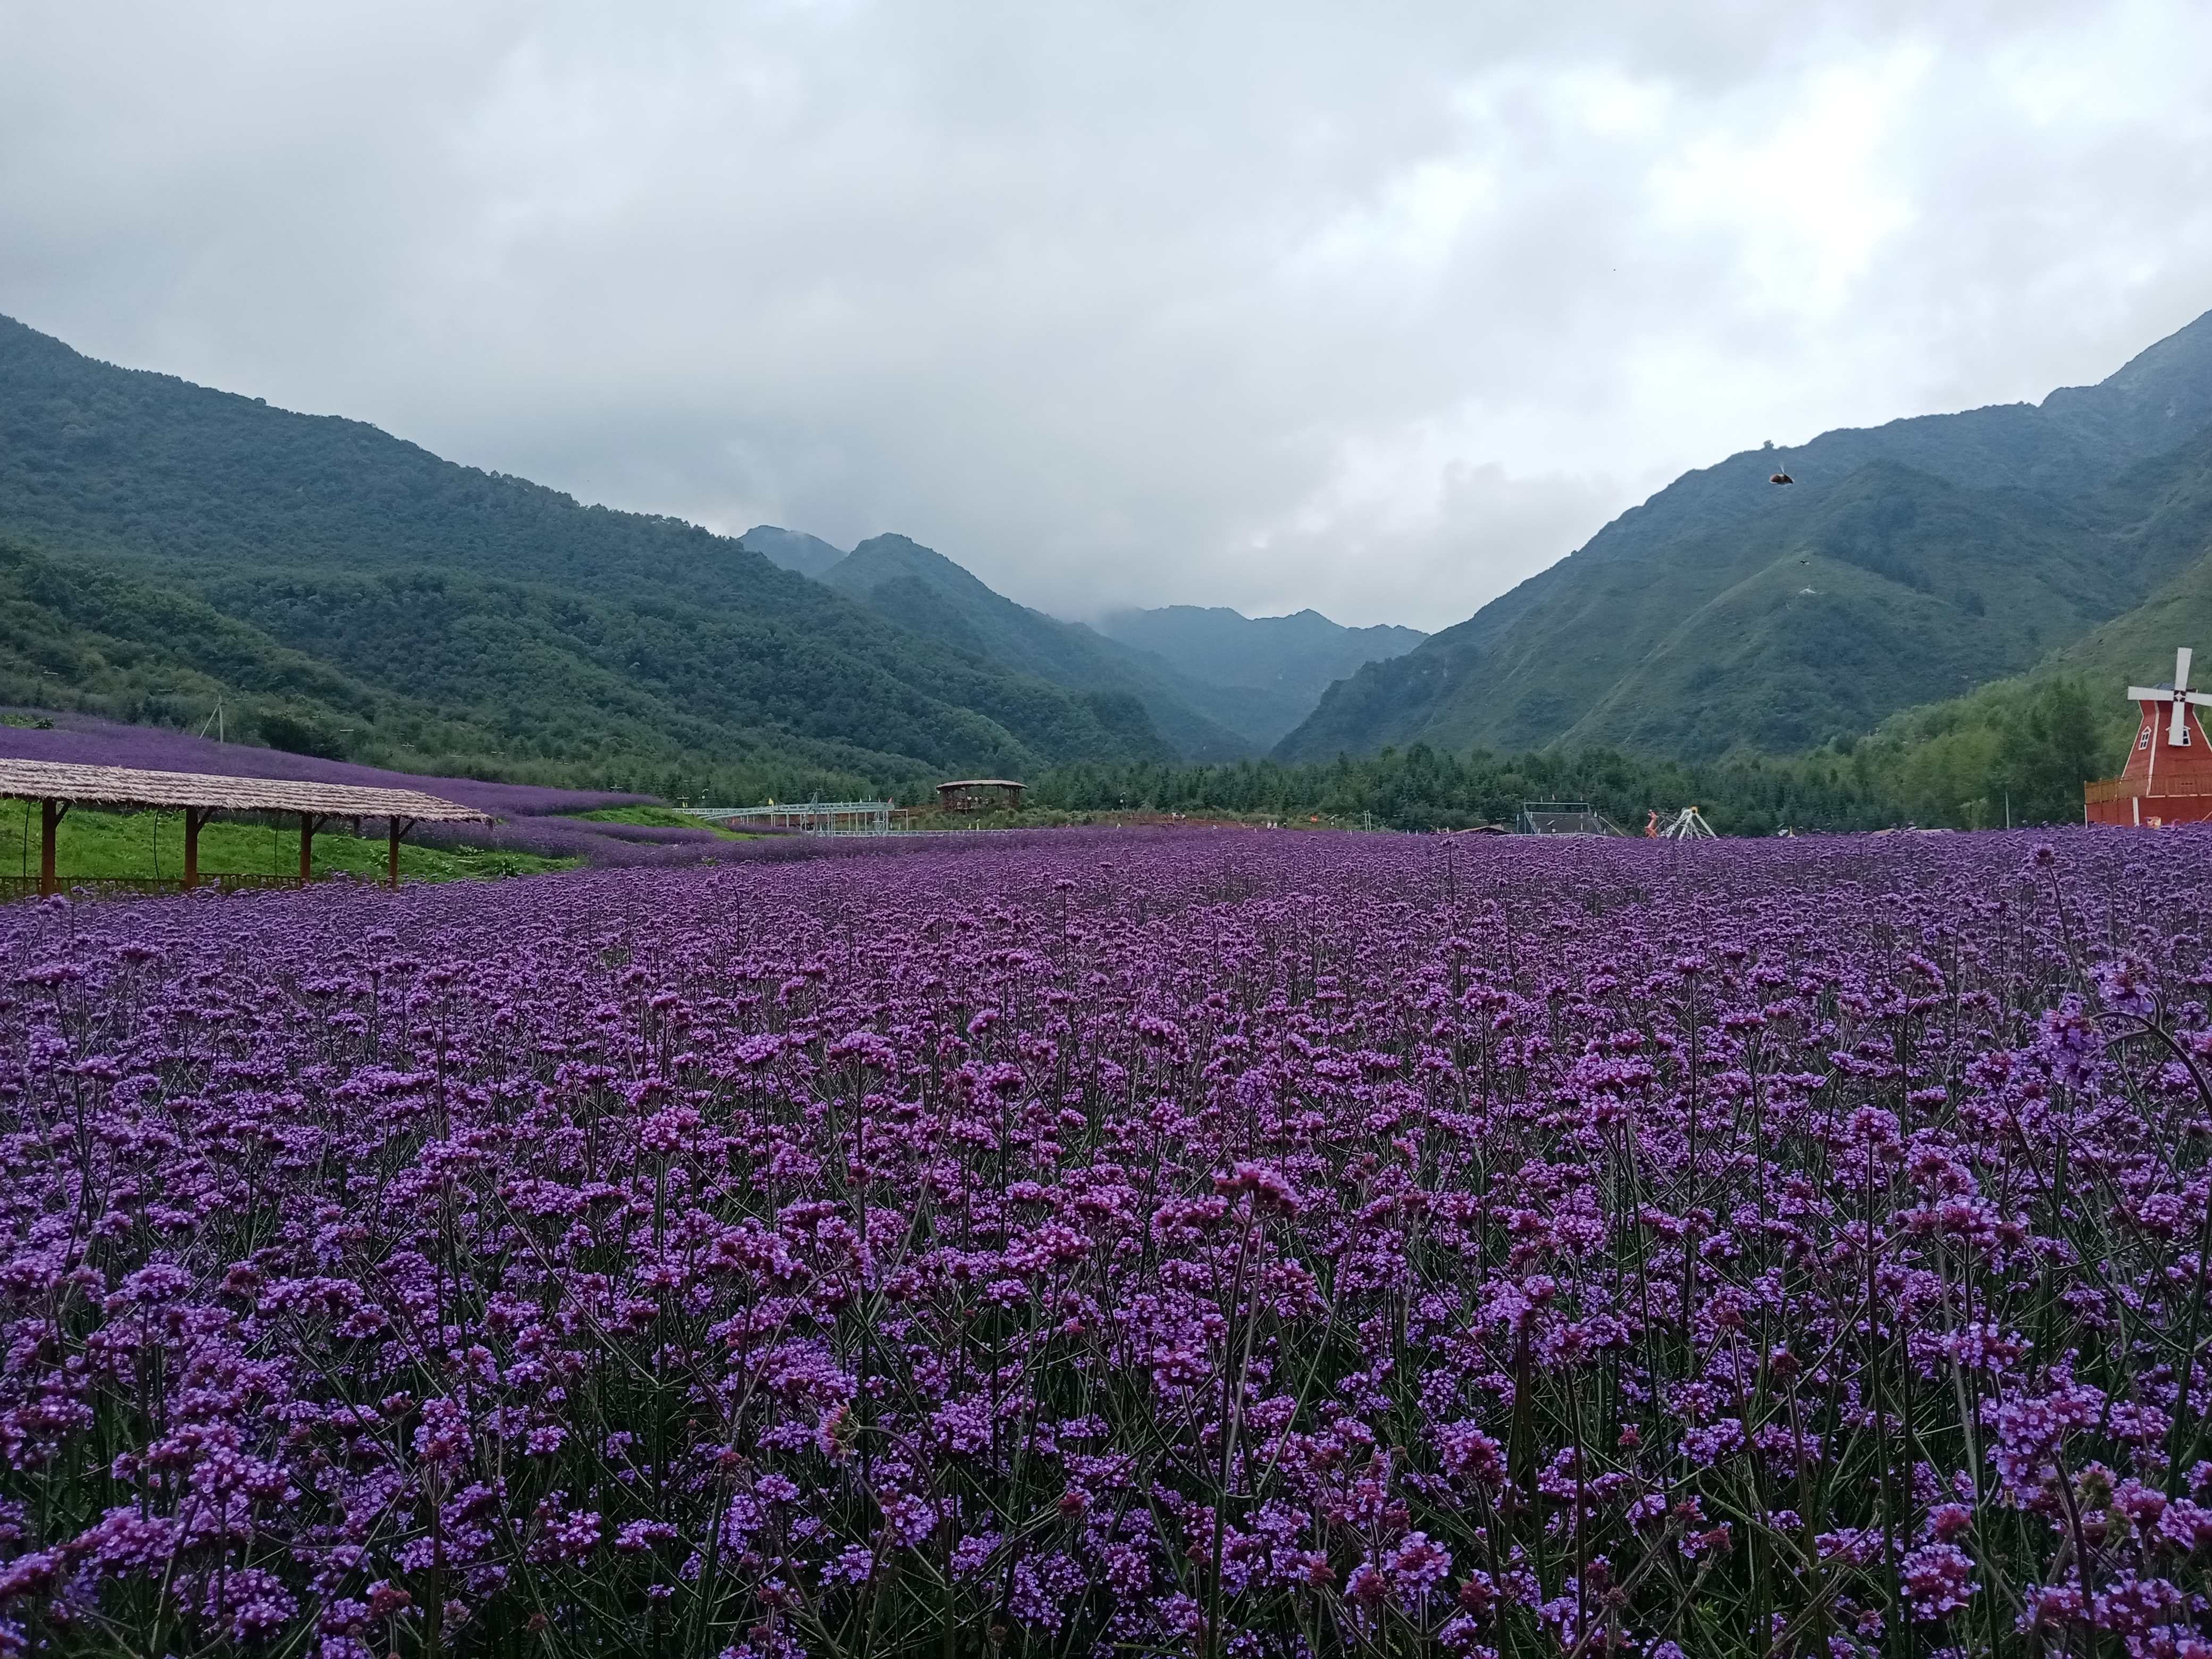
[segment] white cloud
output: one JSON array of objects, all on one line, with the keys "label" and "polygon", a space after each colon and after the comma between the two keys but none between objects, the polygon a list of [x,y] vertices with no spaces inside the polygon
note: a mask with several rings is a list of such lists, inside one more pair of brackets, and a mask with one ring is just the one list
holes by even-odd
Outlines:
[{"label": "white cloud", "polygon": [[896,528],[936,544],[1015,596],[1071,612],[1119,603],[1205,602],[1444,625],[1563,553],[1676,472],[1749,445],[2091,380],[2212,305],[2212,11],[2171,3],[1600,7],[705,4],[617,12],[581,5],[0,3],[0,308],[99,355],[380,424],[454,458],[733,530],[767,519],[845,541]]}]

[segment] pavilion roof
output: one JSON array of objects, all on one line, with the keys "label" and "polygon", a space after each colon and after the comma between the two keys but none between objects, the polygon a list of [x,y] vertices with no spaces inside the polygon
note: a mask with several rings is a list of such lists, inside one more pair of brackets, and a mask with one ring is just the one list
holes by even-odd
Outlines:
[{"label": "pavilion roof", "polygon": [[52,800],[109,805],[249,811],[301,812],[344,817],[403,818],[421,822],[495,822],[489,813],[418,791],[293,781],[237,777],[4,758],[0,758],[0,798]]}]

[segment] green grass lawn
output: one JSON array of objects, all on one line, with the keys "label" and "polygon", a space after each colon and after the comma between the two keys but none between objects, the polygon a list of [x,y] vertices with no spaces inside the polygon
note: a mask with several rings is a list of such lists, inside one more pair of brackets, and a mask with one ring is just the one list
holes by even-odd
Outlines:
[{"label": "green grass lawn", "polygon": [[754,834],[726,828],[723,825],[665,806],[632,805],[604,809],[568,815],[585,821],[629,824],[649,827],[705,828],[732,840],[748,840],[760,838]]},{"label": "green grass lawn", "polygon": [[[183,863],[183,817],[177,812],[114,813],[76,806],[64,818],[57,841],[57,874],[61,881],[104,877],[180,878]],[[219,821],[207,823],[200,836],[199,869],[203,879],[222,874],[297,875],[299,841],[296,827],[272,830],[266,823]],[[402,842],[400,859],[402,881],[438,881],[496,878],[574,867],[582,861],[470,848],[431,848]],[[380,882],[386,874],[387,842],[382,835],[356,836],[325,829],[313,837],[313,870],[318,877],[343,872]],[[40,826],[37,805],[0,801],[0,875],[37,876],[40,866]]]}]

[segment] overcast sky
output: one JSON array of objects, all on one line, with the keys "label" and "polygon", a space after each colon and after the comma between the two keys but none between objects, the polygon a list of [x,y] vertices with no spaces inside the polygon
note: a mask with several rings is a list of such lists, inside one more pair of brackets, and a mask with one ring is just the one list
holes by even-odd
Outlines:
[{"label": "overcast sky", "polygon": [[1687,467],[1837,426],[2023,398],[2101,376],[2212,305],[2212,4],[2172,3],[851,3],[136,5],[0,0],[0,309],[96,356],[379,425],[453,459],[732,532],[767,520],[850,543],[891,529],[938,546],[1006,593],[1063,614],[1179,601],[1438,627],[1462,618]]}]

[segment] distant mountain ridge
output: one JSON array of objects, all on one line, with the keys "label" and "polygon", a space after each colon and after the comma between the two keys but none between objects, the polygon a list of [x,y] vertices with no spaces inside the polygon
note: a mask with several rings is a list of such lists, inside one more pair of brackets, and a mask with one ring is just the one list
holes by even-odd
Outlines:
[{"label": "distant mountain ridge", "polygon": [[1348,629],[1310,609],[1283,617],[1249,617],[1231,608],[1178,605],[1111,612],[1097,624],[1101,633],[1133,648],[1151,653],[1193,681],[1246,696],[1256,704],[1248,720],[1250,732],[1271,745],[1293,729],[1312,711],[1330,684],[1370,662],[1389,660],[1413,649],[1428,636],[1419,630],[1393,624]]},{"label": "distant mountain ridge", "polygon": [[1001,596],[957,562],[900,534],[870,538],[818,575],[823,584],[867,606],[904,629],[1013,670],[1097,697],[1126,698],[1144,714],[1165,744],[1165,757],[1199,761],[1233,759],[1256,753],[1261,745],[1211,717],[1198,704],[1206,700],[1205,688],[1183,684],[1166,665],[1130,650],[1080,624],[1060,621]]},{"label": "distant mountain ridge", "polygon": [[738,538],[740,544],[761,554],[779,568],[816,579],[845,556],[847,552],[817,537],[771,526],[757,526]]},{"label": "distant mountain ridge", "polygon": [[846,555],[817,537],[763,524],[738,539],[785,568],[802,572],[925,637],[1081,692],[1136,697],[1176,758],[1197,762],[1237,759],[1267,750],[1310,713],[1330,683],[1366,663],[1407,651],[1426,636],[1414,629],[1391,626],[1346,629],[1310,610],[1284,617],[1249,618],[1231,609],[1182,606],[1116,611],[1095,626],[1054,617],[1000,594],[951,557],[897,533],[870,538]]},{"label": "distant mountain ridge", "polygon": [[[1867,728],[1896,711],[2025,669],[2141,603],[2201,555],[2146,481],[2212,422],[2212,313],[2148,349],[2098,386],[2056,391],[2039,405],[2006,405],[1828,433],[1797,447],[1745,452],[1683,477],[1607,526],[1584,547],[1401,657],[1367,666],[1334,688],[1275,751],[1285,759],[1315,759],[1419,741],[1455,750],[1598,742],[1697,760],[1740,749],[1779,752]],[[1768,485],[1778,469],[1796,483]]]}]

